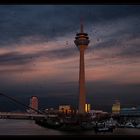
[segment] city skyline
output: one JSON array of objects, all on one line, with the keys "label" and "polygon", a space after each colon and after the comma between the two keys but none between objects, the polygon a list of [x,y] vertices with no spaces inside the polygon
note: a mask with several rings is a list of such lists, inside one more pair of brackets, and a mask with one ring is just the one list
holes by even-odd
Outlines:
[{"label": "city skyline", "polygon": [[[0,31],[1,29],[0,38],[0,91],[27,103],[30,96],[36,96],[39,98],[41,106],[57,106],[60,104],[69,104],[78,105],[79,56],[79,53],[73,41],[76,33],[79,31],[80,23],[80,17],[83,16],[84,31],[90,35],[90,42],[89,47],[85,52],[85,72],[87,100],[92,106],[98,109],[103,109],[107,107],[111,107],[115,100],[120,100],[120,103],[127,106],[139,105],[140,77],[139,71],[140,71],[139,59],[140,30],[140,6],[120,5],[90,5],[92,6],[84,5],[79,6],[77,5],[33,5],[23,5],[11,6],[0,5]],[[1,105],[5,105],[5,109],[11,105],[7,100],[2,97],[0,99]],[[0,109],[4,109],[1,106]]]}]

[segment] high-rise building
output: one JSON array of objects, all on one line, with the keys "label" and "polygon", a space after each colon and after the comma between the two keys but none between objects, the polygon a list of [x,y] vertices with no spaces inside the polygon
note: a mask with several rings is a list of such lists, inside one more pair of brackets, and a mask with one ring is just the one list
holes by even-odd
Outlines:
[{"label": "high-rise building", "polygon": [[120,103],[121,102],[117,101],[113,104],[112,108],[112,112],[113,114],[117,114],[120,113]]},{"label": "high-rise building", "polygon": [[85,112],[89,113],[91,109],[91,105],[89,104],[85,104]]},{"label": "high-rise building", "polygon": [[[32,108],[34,108],[32,109],[29,109],[28,112],[31,113],[38,113],[35,111],[36,110],[38,110],[38,97],[34,96],[33,95],[30,99],[30,105],[28,105]],[[36,109],[34,110],[33,109],[34,109]]]},{"label": "high-rise building", "polygon": [[79,75],[79,106],[78,110],[79,108],[79,113],[83,113],[81,114],[85,113],[86,96],[85,89],[85,73],[84,58],[84,52],[86,48],[87,48],[90,41],[89,40],[88,34],[86,33],[84,33],[83,28],[83,24],[81,24],[81,28],[80,33],[77,33],[74,41],[75,45],[78,47],[80,54],[80,60]]}]

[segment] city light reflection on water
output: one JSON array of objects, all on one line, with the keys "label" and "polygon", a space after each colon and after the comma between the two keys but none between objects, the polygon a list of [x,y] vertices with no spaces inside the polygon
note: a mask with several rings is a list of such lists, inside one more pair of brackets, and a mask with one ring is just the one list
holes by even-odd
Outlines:
[{"label": "city light reflection on water", "polygon": [[50,129],[41,127],[36,124],[35,124],[33,120],[12,120],[0,119],[0,135],[140,135],[140,129],[128,128],[117,128],[112,132],[114,133],[109,132],[101,133],[96,134],[94,131],[71,132],[66,132]]}]

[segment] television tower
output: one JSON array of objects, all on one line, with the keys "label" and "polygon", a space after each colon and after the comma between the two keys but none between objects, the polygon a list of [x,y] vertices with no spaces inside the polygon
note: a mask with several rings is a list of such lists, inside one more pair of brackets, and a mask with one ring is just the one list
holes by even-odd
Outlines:
[{"label": "television tower", "polygon": [[74,41],[75,45],[78,47],[80,54],[80,61],[79,76],[79,113],[81,114],[85,113],[86,95],[85,90],[85,73],[84,58],[84,52],[86,48],[87,48],[90,41],[89,40],[88,34],[86,33],[84,33],[83,29],[83,25],[81,22],[80,33],[77,33]]}]

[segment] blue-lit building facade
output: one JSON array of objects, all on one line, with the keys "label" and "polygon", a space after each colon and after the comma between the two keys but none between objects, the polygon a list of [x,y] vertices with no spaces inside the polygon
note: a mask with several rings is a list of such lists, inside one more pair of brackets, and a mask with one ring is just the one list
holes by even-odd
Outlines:
[{"label": "blue-lit building facade", "polygon": [[136,108],[135,107],[129,108],[122,108],[120,111],[120,116],[130,116],[135,117],[139,116],[140,118],[140,106]]}]

